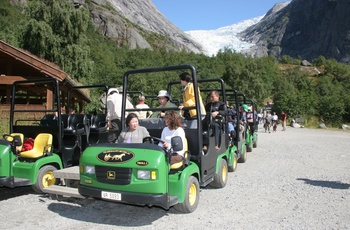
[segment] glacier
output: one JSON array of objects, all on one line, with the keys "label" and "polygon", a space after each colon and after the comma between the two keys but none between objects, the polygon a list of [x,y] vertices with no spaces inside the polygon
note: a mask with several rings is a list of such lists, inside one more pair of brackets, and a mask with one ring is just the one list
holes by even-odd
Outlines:
[{"label": "glacier", "polygon": [[205,55],[210,56],[215,56],[219,50],[229,49],[239,53],[250,48],[256,44],[249,43],[245,41],[239,37],[239,33],[243,31],[249,27],[258,23],[265,15],[262,16],[259,16],[254,18],[245,20],[228,26],[223,27],[213,30],[195,30],[185,31],[186,34],[190,36],[193,40],[202,45],[203,50]]}]

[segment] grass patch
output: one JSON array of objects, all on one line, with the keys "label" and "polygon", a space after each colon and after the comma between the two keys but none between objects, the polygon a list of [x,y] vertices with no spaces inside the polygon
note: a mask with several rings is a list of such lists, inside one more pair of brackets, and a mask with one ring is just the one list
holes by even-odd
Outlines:
[{"label": "grass patch", "polygon": [[9,129],[9,117],[4,117],[0,119],[0,134],[8,134],[10,130]]}]

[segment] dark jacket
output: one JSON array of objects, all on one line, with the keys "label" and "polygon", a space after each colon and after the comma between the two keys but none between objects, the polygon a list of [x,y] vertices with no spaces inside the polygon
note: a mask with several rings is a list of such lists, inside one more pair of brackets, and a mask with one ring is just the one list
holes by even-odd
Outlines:
[{"label": "dark jacket", "polygon": [[218,101],[219,102],[211,103],[206,104],[205,108],[207,113],[206,114],[206,120],[209,121],[212,112],[219,112],[219,115],[224,116],[226,116],[227,112],[226,105],[224,102]]}]

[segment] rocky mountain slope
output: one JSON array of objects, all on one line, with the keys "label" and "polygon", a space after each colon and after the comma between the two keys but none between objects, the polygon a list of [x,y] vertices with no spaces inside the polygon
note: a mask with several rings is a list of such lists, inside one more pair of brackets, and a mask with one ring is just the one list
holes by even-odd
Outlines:
[{"label": "rocky mountain slope", "polygon": [[147,48],[151,49],[157,47],[164,47],[169,50],[185,50],[197,53],[201,53],[202,49],[201,45],[191,39],[188,35],[178,28],[160,13],[151,0],[92,0],[87,6],[87,1],[81,0],[71,0],[76,4],[80,4],[89,7],[91,12],[94,24],[103,35],[114,40],[119,44],[128,46],[132,48]]},{"label": "rocky mountain slope", "polygon": [[341,62],[350,63],[350,13],[349,15],[350,4],[350,0],[293,0],[290,4],[286,3],[278,4],[268,12],[262,20],[241,33],[240,35],[244,40],[255,44],[246,51],[247,54],[254,56],[261,56],[272,55],[278,57],[284,55],[288,55],[294,57],[300,56],[304,59],[312,60],[321,55],[327,58],[333,58]]}]

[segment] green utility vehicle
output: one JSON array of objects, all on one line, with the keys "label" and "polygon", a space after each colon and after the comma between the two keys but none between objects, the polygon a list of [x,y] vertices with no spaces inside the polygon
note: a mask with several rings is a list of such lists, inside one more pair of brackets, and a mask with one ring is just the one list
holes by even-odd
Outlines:
[{"label": "green utility vehicle", "polygon": [[255,148],[257,147],[258,141],[258,124],[257,105],[255,101],[251,100],[247,100],[247,104],[250,106],[251,110],[252,111],[249,111],[247,115],[247,119],[249,127],[249,130],[251,134],[252,138],[252,147]]},{"label": "green utility vehicle", "polygon": [[[181,65],[155,68],[132,70],[125,73],[123,81],[122,127],[126,127],[125,112],[136,112],[141,110],[133,109],[125,109],[127,91],[133,91],[132,87],[143,81],[156,78],[170,82],[177,80],[179,84],[167,86],[174,103],[182,101],[181,89],[178,79],[179,74],[186,71],[192,74],[196,105],[192,107],[185,107],[184,110],[195,109],[198,114],[190,119],[184,119],[184,127],[187,143],[182,143],[181,139],[173,136],[172,143],[173,148],[169,151],[157,145],[162,131],[165,126],[163,118],[140,119],[140,125],[146,127],[151,137],[145,139],[143,143],[131,144],[116,143],[108,144],[98,144],[88,147],[83,153],[80,159],[80,177],[79,194],[86,196],[116,202],[140,205],[157,206],[167,209],[173,206],[180,212],[189,213],[195,211],[199,202],[199,193],[200,187],[205,187],[209,185],[216,188],[221,188],[226,185],[228,168],[232,166],[236,160],[235,148],[230,145],[229,138],[227,134],[227,121],[224,117],[221,126],[221,143],[219,151],[214,148],[214,137],[208,134],[211,130],[203,130],[203,118],[200,111],[199,94],[198,87],[199,81],[194,67],[190,65]],[[181,150],[183,146],[186,151],[185,156],[182,162],[170,165],[169,160],[172,153]],[[175,108],[162,108],[152,107],[148,110],[153,112],[160,111],[179,110]],[[224,82],[220,80],[217,88],[225,94]],[[203,151],[203,141],[209,142],[208,151]],[[152,85],[155,94],[166,86],[158,89],[156,85]]]},{"label": "green utility vehicle", "polygon": [[[36,192],[43,193],[44,189],[60,182],[54,177],[53,172],[59,169],[70,167],[78,164],[81,153],[91,142],[102,141],[107,131],[105,119],[105,114],[85,115],[87,114],[61,114],[61,103],[60,84],[56,79],[38,80],[18,81],[13,84],[11,99],[10,122],[10,130],[9,134],[4,134],[2,140],[0,140],[0,186],[14,187],[31,185]],[[75,96],[73,90],[80,90],[80,88],[73,89],[68,89],[68,99]],[[92,86],[95,87],[104,87],[107,91],[107,86]],[[70,101],[68,100],[68,110]]]},{"label": "green utility vehicle", "polygon": [[[229,134],[233,148],[236,148],[237,162],[240,163],[245,163],[247,159],[247,142],[246,142],[244,126],[241,122],[241,116],[243,115],[241,112],[241,108],[238,101],[238,92],[234,89],[227,89],[226,92],[226,96],[228,108],[228,120],[232,125],[233,130],[229,132]],[[237,169],[235,168],[230,169],[234,171]]]}]

